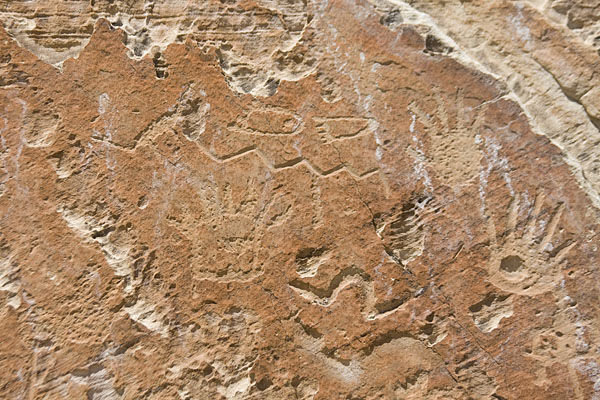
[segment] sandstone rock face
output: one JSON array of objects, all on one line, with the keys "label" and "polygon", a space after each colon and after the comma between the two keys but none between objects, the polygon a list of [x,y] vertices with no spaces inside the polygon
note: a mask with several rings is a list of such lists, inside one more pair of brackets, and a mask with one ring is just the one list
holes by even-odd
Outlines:
[{"label": "sandstone rock face", "polygon": [[600,8],[593,0],[522,1],[279,0],[186,2],[126,0],[21,1],[0,0],[0,289],[0,398],[18,399],[600,399],[599,317],[600,97]]}]

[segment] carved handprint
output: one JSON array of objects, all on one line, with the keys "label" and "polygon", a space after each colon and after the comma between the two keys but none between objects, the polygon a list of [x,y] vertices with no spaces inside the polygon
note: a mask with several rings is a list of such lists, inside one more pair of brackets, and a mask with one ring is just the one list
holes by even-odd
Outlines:
[{"label": "carved handprint", "polygon": [[[434,97],[436,104],[435,115],[431,116],[414,102],[409,105],[409,110],[425,128],[431,142],[432,149],[429,158],[436,172],[441,179],[453,186],[465,184],[479,175],[480,162],[482,154],[478,147],[476,138],[483,123],[483,111],[478,107],[473,110],[475,114],[471,120],[465,112],[464,95],[462,91],[458,91],[456,95],[456,111],[451,113],[447,105],[450,101],[443,98],[437,88],[434,93]],[[414,125],[411,125],[411,133],[414,129]]]},{"label": "carved handprint", "polygon": [[262,239],[269,230],[284,223],[291,214],[291,204],[281,193],[270,193],[267,187],[260,190],[251,184],[246,188],[232,188],[229,184],[219,185],[214,182],[207,181],[195,187],[196,191],[195,196],[171,211],[169,219],[191,241],[194,248],[194,274],[200,279],[223,281],[250,280],[263,273],[263,261]]},{"label": "carved handprint", "polygon": [[559,250],[552,251],[551,243],[564,209],[564,204],[560,204],[548,223],[543,229],[543,233],[536,241],[536,226],[538,226],[538,219],[544,200],[544,194],[539,194],[536,198],[532,211],[526,222],[523,233],[517,232],[517,222],[519,206],[519,196],[517,195],[512,202],[507,220],[506,234],[498,235],[492,218],[488,218],[488,231],[490,242],[491,253],[488,263],[489,280],[495,286],[505,291],[517,294],[532,296],[547,292],[553,289],[561,277],[560,271],[568,252],[575,246],[576,242],[569,243],[565,242],[555,248]]}]

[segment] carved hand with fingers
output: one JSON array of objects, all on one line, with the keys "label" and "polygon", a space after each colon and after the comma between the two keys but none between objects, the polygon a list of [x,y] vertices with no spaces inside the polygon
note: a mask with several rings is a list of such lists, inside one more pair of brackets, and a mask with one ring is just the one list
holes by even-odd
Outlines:
[{"label": "carved hand with fingers", "polygon": [[[433,164],[436,172],[441,179],[452,186],[466,184],[479,176],[480,162],[482,155],[476,138],[482,128],[484,120],[484,111],[481,106],[470,108],[465,105],[465,97],[462,91],[457,92],[454,99],[444,99],[441,94],[439,88],[434,88],[434,98],[436,106],[431,116],[416,102],[411,103],[408,108],[413,115],[423,126],[432,144],[428,156]],[[456,104],[455,108],[447,105],[452,103]]]},{"label": "carved hand with fingers", "polygon": [[489,275],[489,281],[495,286],[505,291],[522,295],[534,296],[552,290],[561,278],[561,268],[564,264],[566,255],[575,246],[577,242],[564,242],[553,250],[551,244],[552,240],[565,208],[564,204],[560,204],[543,229],[543,233],[536,238],[536,228],[545,195],[541,194],[537,196],[531,213],[525,222],[524,232],[517,232],[517,223],[520,200],[518,194],[512,201],[507,219],[506,232],[502,235],[498,235],[493,219],[489,216],[488,223],[488,230],[491,252],[487,267]]}]

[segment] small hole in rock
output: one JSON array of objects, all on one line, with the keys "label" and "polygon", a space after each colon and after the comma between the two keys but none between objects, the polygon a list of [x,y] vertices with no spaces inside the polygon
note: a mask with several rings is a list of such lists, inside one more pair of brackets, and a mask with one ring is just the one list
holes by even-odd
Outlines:
[{"label": "small hole in rock", "polygon": [[523,263],[523,261],[520,257],[516,256],[507,256],[501,260],[500,269],[506,272],[510,272],[510,273],[519,271],[522,267]]}]

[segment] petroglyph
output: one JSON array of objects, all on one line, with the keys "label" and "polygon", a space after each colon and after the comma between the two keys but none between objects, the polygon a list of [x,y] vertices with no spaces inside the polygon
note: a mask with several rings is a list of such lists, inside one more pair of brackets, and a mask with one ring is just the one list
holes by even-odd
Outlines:
[{"label": "petroglyph", "polygon": [[[599,261],[597,196],[593,197],[596,136],[589,128],[598,122],[596,56],[581,46],[577,29],[545,20],[552,5],[573,23],[594,26],[557,2],[496,0],[491,6],[482,0],[433,2],[425,0],[316,1],[292,0],[173,2],[159,0],[0,1],[0,153],[0,334],[0,398],[181,399],[510,399],[595,398],[600,392],[597,266]],[[441,25],[420,10],[435,13]]]},{"label": "petroglyph", "polygon": [[356,267],[348,267],[332,278],[327,288],[316,287],[299,279],[295,279],[289,282],[290,287],[302,297],[314,304],[324,307],[329,307],[336,301],[339,294],[344,290],[350,287],[356,287],[361,290],[364,296],[364,302],[361,306],[361,311],[365,320],[372,320],[385,318],[397,311],[404,305],[408,298],[400,298],[390,302],[379,302],[375,295],[374,284],[370,276],[361,269]]},{"label": "petroglyph", "polygon": [[490,282],[495,286],[507,292],[523,295],[533,296],[552,290],[562,277],[561,269],[566,263],[566,257],[570,250],[575,246],[576,242],[565,242],[558,244],[553,241],[556,231],[565,208],[564,202],[560,204],[552,214],[548,223],[544,224],[542,236],[537,236],[537,231],[541,222],[540,214],[545,198],[544,194],[540,193],[536,197],[531,213],[526,219],[523,230],[518,229],[518,218],[520,203],[520,196],[516,195],[512,200],[506,222],[506,232],[497,232],[493,217],[488,217],[488,232],[490,243],[490,255],[487,266]]},{"label": "petroglyph", "polygon": [[430,197],[422,197],[407,202],[387,212],[374,215],[374,222],[378,236],[383,240],[387,254],[399,264],[406,265],[421,255],[424,251],[425,235],[425,228],[428,222],[439,210]]},{"label": "petroglyph", "polygon": [[354,138],[363,135],[372,134],[372,132],[376,130],[378,125],[376,121],[373,119],[358,117],[314,117],[313,119],[315,123],[316,129],[323,143],[328,144],[343,140]]},{"label": "petroglyph", "polygon": [[[176,104],[165,114],[138,133],[134,140],[131,151],[143,146],[153,146],[154,141],[167,130],[180,130],[188,140],[194,141],[199,150],[212,161],[218,164],[227,164],[243,158],[257,156],[272,173],[282,170],[304,166],[308,168],[316,177],[329,177],[345,171],[356,180],[366,179],[380,172],[377,167],[360,172],[356,172],[343,161],[327,169],[320,168],[302,155],[301,149],[297,147],[298,156],[281,164],[275,164],[266,155],[259,145],[249,145],[223,155],[217,155],[213,150],[198,140],[204,131],[210,114],[210,105],[206,99],[206,93],[195,85],[190,85],[184,89]],[[304,122],[300,116],[279,108],[269,107],[263,111],[251,110],[230,128],[234,132],[256,135],[281,136],[293,135],[304,131]],[[349,136],[348,139],[365,136],[370,128],[374,128],[375,121],[359,118],[355,120],[364,122],[367,127],[354,135]],[[315,185],[313,189],[317,195],[318,189]],[[347,126],[345,118],[341,126]],[[344,140],[342,136],[335,140]]]},{"label": "petroglyph", "polygon": [[[201,209],[191,203],[181,203],[174,205],[168,213],[167,220],[192,241],[193,253],[194,276],[198,279],[204,279],[221,281],[252,280],[263,273],[262,241],[269,230],[284,223],[292,214],[291,204],[283,194],[271,193],[271,186],[265,182],[262,187],[257,187],[258,182],[249,182],[247,189],[232,188],[229,184],[220,184],[210,179],[198,182],[187,188],[194,191],[195,196],[189,200],[201,204]],[[199,234],[202,240],[196,240]]]},{"label": "petroglyph", "polygon": [[[443,362],[436,353],[406,332],[395,331],[386,333],[375,339],[372,344],[357,352],[349,359],[338,359],[335,349],[325,348],[324,339],[318,332],[307,333],[306,328],[298,317],[297,340],[303,349],[322,364],[326,372],[334,379],[343,384],[357,387],[366,381],[377,385],[382,383],[389,384],[389,380],[399,380],[396,385],[405,387],[411,383],[411,374],[419,375],[441,367]],[[383,367],[382,354],[391,355],[402,362],[394,363],[390,371],[389,366]]]},{"label": "petroglyph", "polygon": [[[432,167],[443,182],[453,187],[469,184],[475,178],[479,175],[482,156],[476,138],[483,124],[483,113],[480,105],[474,108],[465,106],[464,92],[458,89],[453,100],[444,99],[441,95],[439,89],[435,89],[433,97],[436,107],[433,115],[429,115],[418,103],[414,102],[409,105],[409,110],[414,114],[425,129],[431,150],[429,156]],[[448,107],[454,102],[455,107]]]},{"label": "petroglyph", "polygon": [[247,134],[270,135],[289,135],[301,132],[304,126],[302,119],[300,116],[288,110],[277,107],[271,107],[267,108],[261,107],[256,109],[251,109],[240,121],[236,130]]}]

